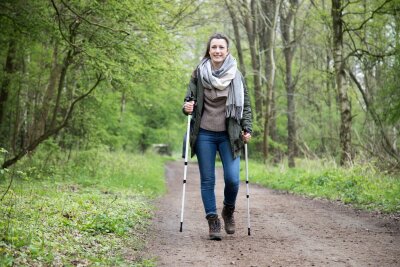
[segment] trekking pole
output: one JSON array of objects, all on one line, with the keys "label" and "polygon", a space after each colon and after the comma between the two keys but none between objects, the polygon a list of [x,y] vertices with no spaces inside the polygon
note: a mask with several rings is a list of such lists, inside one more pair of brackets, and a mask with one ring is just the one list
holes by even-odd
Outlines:
[{"label": "trekking pole", "polygon": [[[189,144],[190,128],[191,114],[189,114],[188,117],[187,125],[186,140],[185,150],[184,165],[184,171],[183,184],[182,199],[181,208],[180,227],[180,232],[182,232],[183,223],[184,207],[185,200],[186,180],[187,175],[188,159]],[[190,101],[193,99],[191,97],[187,97],[186,100],[186,102]]]},{"label": "trekking pole", "polygon": [[248,233],[249,237],[251,235],[250,226],[250,210],[249,193],[249,188],[248,171],[248,156],[247,143],[244,144],[245,152],[245,163],[246,181],[246,187],[247,205],[247,215],[248,229]]}]

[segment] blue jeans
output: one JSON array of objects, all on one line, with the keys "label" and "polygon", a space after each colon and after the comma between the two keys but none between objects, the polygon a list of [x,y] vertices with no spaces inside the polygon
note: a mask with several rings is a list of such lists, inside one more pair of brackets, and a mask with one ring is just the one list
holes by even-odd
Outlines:
[{"label": "blue jeans", "polygon": [[216,132],[200,129],[196,143],[196,153],[198,161],[201,179],[201,194],[206,216],[208,215],[217,214],[215,191],[215,166],[216,152],[218,151],[223,165],[224,179],[225,184],[224,193],[224,205],[235,205],[237,195],[239,189],[240,157],[234,159],[232,153],[228,133],[226,132]]}]

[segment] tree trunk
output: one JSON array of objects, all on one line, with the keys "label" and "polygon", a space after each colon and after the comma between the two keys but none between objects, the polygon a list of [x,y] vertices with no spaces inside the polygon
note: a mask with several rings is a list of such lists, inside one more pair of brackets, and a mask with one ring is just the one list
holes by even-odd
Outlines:
[{"label": "tree trunk", "polygon": [[46,129],[46,124],[49,120],[49,113],[52,103],[54,103],[54,97],[56,89],[57,81],[61,74],[61,67],[58,61],[58,45],[56,42],[54,45],[52,65],[50,72],[49,82],[46,88],[44,97],[42,103],[41,109],[41,113],[37,123],[38,125],[37,132],[34,137],[37,137],[44,133]]},{"label": "tree trunk", "polygon": [[256,12],[256,0],[251,0],[250,5],[244,1],[243,5],[245,9],[244,22],[249,44],[251,57],[252,71],[254,82],[255,111],[255,118],[258,122],[262,117],[262,101],[263,99],[261,89],[260,64],[260,62],[256,44],[257,42],[256,37],[257,39],[257,30],[258,30],[255,16]]},{"label": "tree trunk", "polygon": [[120,107],[120,116],[119,121],[120,123],[123,122],[123,119],[126,108],[126,93],[124,88],[121,94]]},{"label": "tree trunk", "polygon": [[[329,140],[334,140],[334,129],[336,129],[334,122],[333,116],[332,105],[335,93],[334,92],[334,84],[333,73],[331,79],[326,79],[326,84],[325,84],[327,99],[326,101],[328,109],[328,129],[327,133]],[[325,69],[326,73],[331,73],[331,59],[330,50],[329,52],[327,48],[326,51],[327,57],[326,55]],[[331,143],[330,145],[328,145],[329,150],[333,150],[333,147]]]},{"label": "tree trunk", "polygon": [[269,149],[268,142],[270,127],[270,123],[272,111],[271,104],[273,101],[276,68],[274,54],[274,47],[276,35],[276,28],[278,16],[280,5],[274,0],[264,0],[262,3],[262,7],[263,11],[266,16],[267,25],[266,33],[263,41],[265,49],[265,75],[267,80],[264,117],[264,124],[263,147],[263,156],[265,162],[269,155]]},{"label": "tree trunk", "polygon": [[5,76],[1,85],[0,90],[0,125],[4,125],[4,115],[5,109],[9,94],[9,88],[11,81],[11,76],[16,70],[15,58],[16,54],[16,45],[15,40],[11,39],[8,44],[8,49],[6,61],[4,69]]},{"label": "tree trunk", "polygon": [[63,63],[61,67],[60,76],[58,82],[58,87],[56,99],[51,121],[50,126],[50,128],[54,128],[56,124],[57,117],[59,113],[60,109],[60,103],[61,99],[62,91],[68,68],[71,63],[73,57],[73,53],[72,50],[69,50],[63,61]]},{"label": "tree trunk", "polygon": [[[270,114],[269,125],[269,135],[272,141],[276,143],[280,142],[279,141],[278,139],[277,124],[277,116],[276,107],[275,94],[275,90],[272,90],[271,102],[269,103],[271,112]],[[276,147],[271,147],[270,152],[272,154],[274,163],[278,164],[282,159],[283,152],[279,147],[275,146]]]},{"label": "tree trunk", "polygon": [[332,0],[332,8],[331,13],[332,17],[333,39],[333,52],[335,75],[336,86],[339,102],[341,123],[340,128],[340,137],[341,153],[340,164],[344,166],[352,163],[353,158],[352,154],[351,139],[352,120],[350,103],[347,92],[347,88],[345,67],[345,63],[343,55],[343,28],[342,0]]},{"label": "tree trunk", "polygon": [[[334,75],[333,70],[331,65],[332,59],[331,45],[332,41],[331,37],[328,35],[324,38],[324,42],[325,50],[324,48],[325,56],[325,72],[329,75],[327,79],[325,79],[325,87],[326,103],[328,110],[328,115],[327,130],[325,135],[325,128],[321,128],[321,136],[328,136],[324,139],[335,140],[336,138],[337,127],[334,121],[334,112],[332,108],[333,103],[336,98],[335,87]],[[330,141],[327,142],[321,138],[321,144],[323,148],[323,152],[329,151],[332,154],[332,150],[335,155],[337,152],[337,143]],[[330,25],[327,23],[323,23],[323,30],[327,32],[330,31]],[[324,0],[322,0],[322,7],[324,11],[329,8]]]},{"label": "tree trunk", "polygon": [[225,0],[225,3],[231,18],[234,32],[234,36],[235,40],[234,41],[237,51],[239,63],[239,68],[244,77],[246,78],[246,70],[244,62],[243,53],[241,42],[241,38],[239,29],[239,25],[237,17],[236,18],[236,13],[232,4],[230,0]]},{"label": "tree trunk", "polygon": [[296,139],[296,130],[295,107],[295,102],[294,98],[295,90],[295,85],[293,81],[292,66],[293,59],[296,48],[297,37],[293,35],[293,41],[291,37],[292,25],[297,8],[299,4],[297,0],[290,0],[287,12],[285,13],[283,8],[281,8],[280,13],[280,21],[281,31],[283,42],[283,51],[285,59],[285,84],[287,95],[287,118],[288,138],[287,142],[288,148],[288,164],[291,168],[295,167],[295,163]]}]

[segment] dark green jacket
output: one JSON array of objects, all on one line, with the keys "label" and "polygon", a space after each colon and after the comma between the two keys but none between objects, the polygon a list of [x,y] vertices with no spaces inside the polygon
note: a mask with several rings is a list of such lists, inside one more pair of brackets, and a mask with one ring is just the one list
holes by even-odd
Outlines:
[{"label": "dark green jacket", "polygon": [[[243,116],[239,124],[236,119],[228,118],[226,120],[226,128],[229,136],[233,157],[235,158],[241,154],[241,149],[243,148],[244,144],[241,137],[241,132],[243,131],[252,132],[252,114],[248,92],[245,83],[243,76],[242,75],[242,80],[244,87],[244,99]],[[200,127],[201,118],[203,110],[204,100],[204,88],[200,79],[197,79],[197,69],[192,76],[187,90],[186,97],[192,96],[195,100],[196,104],[192,117],[191,125],[190,138],[191,156],[193,157],[196,152],[195,146]]]}]

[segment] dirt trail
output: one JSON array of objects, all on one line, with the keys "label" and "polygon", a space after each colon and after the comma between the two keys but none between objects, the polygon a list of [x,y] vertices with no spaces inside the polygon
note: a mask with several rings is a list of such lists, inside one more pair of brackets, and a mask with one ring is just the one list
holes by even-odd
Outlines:
[{"label": "dirt trail", "polygon": [[[237,202],[237,211],[235,215],[237,229],[235,234],[229,236],[223,231],[223,241],[208,241],[208,226],[205,219],[200,195],[198,166],[189,162],[186,192],[186,199],[183,232],[179,232],[183,166],[183,162],[174,162],[166,165],[166,180],[169,192],[155,203],[158,207],[153,223],[153,229],[148,245],[148,255],[158,258],[158,266],[350,266],[400,266],[400,222],[394,218],[389,218],[365,212],[355,211],[345,206],[321,200],[314,200],[266,189],[251,183],[251,173],[250,176],[251,236],[247,236],[247,221],[245,184],[241,185]],[[217,202],[219,213],[222,209],[223,178],[221,169],[217,169]]]}]

